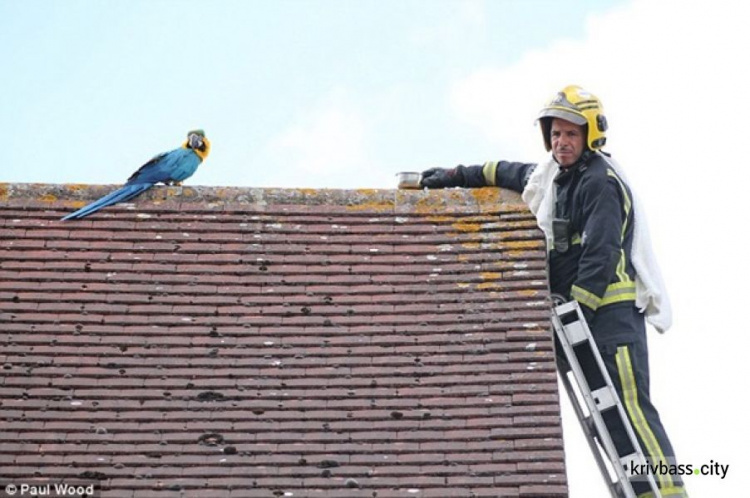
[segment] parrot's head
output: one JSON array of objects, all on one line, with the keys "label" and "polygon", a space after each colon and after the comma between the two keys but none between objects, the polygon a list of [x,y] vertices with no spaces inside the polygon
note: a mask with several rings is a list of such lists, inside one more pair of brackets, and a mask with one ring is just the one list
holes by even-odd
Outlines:
[{"label": "parrot's head", "polygon": [[201,129],[189,131],[187,135],[187,141],[185,145],[186,147],[194,150],[202,160],[208,155],[210,148],[210,143],[205,136],[205,132]]},{"label": "parrot's head", "polygon": [[204,146],[205,136],[205,132],[202,130],[193,130],[188,132],[187,137],[187,144],[189,148],[195,149],[199,149]]}]

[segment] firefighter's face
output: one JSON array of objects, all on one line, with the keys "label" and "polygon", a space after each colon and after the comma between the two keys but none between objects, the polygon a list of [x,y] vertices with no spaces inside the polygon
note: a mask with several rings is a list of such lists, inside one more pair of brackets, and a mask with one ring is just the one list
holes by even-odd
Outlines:
[{"label": "firefighter's face", "polygon": [[567,167],[573,165],[580,157],[584,150],[585,142],[583,127],[567,121],[557,118],[553,118],[551,126],[551,139],[552,151],[559,164],[563,167]]}]

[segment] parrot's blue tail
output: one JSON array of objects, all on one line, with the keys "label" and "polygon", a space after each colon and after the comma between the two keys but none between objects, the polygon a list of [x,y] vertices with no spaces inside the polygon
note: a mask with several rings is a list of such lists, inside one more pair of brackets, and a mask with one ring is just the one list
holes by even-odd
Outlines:
[{"label": "parrot's blue tail", "polygon": [[62,218],[63,221],[73,219],[80,219],[103,208],[117,203],[126,201],[135,197],[152,187],[152,183],[128,184],[119,189],[93,202],[74,212],[69,214]]}]

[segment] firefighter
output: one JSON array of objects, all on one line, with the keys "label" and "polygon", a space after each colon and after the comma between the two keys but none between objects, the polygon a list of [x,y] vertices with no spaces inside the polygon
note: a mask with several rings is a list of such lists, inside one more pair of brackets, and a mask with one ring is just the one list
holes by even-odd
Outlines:
[{"label": "firefighter", "polygon": [[[578,301],[643,450],[648,460],[663,470],[677,468],[673,449],[649,394],[649,373],[645,317],[662,333],[671,323],[669,304],[650,250],[644,222],[635,223],[640,218],[630,189],[618,164],[600,149],[605,145],[608,125],[600,100],[580,87],[571,85],[556,94],[541,110],[538,120],[549,159],[538,164],[506,161],[493,161],[477,166],[458,166],[452,169],[434,168],[422,172],[421,186],[431,188],[496,186],[521,192],[547,238],[551,293]],[[667,471],[653,475],[663,497],[687,497],[680,475]],[[622,455],[632,452],[624,429],[605,418],[618,451]],[[634,480],[634,491],[640,496],[649,496],[647,482]],[[586,369],[591,373],[593,365]]]}]

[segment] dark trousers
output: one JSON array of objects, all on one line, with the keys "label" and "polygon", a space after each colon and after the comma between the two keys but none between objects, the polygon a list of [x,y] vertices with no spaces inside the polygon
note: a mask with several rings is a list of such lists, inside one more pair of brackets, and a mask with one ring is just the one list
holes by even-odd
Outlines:
[{"label": "dark trousers", "polygon": [[[651,473],[664,496],[675,497],[686,497],[682,479],[675,472],[676,461],[674,451],[655,407],[650,398],[648,353],[645,324],[639,312],[634,318],[642,320],[640,324],[634,324],[627,334],[612,334],[610,330],[603,334],[597,334],[598,329],[607,325],[597,318],[593,320],[592,334],[597,342],[600,354],[645,456],[649,463],[660,467],[664,472]],[[627,433],[614,409],[603,412],[603,418],[620,457],[634,452]],[[591,391],[606,385],[592,355],[579,351],[578,358]],[[650,491],[645,478],[632,480],[634,489],[637,495]]]}]

